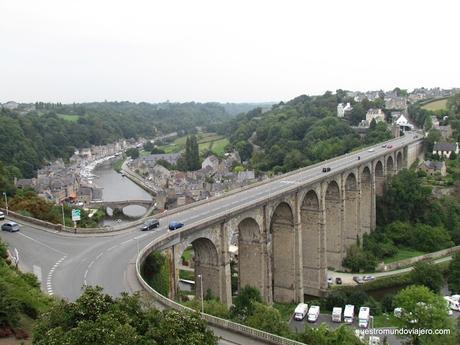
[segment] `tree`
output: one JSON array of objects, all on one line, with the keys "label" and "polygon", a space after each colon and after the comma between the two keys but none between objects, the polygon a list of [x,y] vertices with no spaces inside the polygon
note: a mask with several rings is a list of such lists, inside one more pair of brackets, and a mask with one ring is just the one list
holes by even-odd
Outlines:
[{"label": "tree", "polygon": [[413,284],[425,286],[435,293],[439,292],[443,284],[443,276],[441,272],[437,266],[430,262],[420,261],[413,266],[413,269],[410,274],[410,278]]},{"label": "tree", "polygon": [[197,139],[195,135],[192,135],[187,137],[186,141],[185,152],[185,160],[186,166],[188,171],[194,171],[200,169],[201,167],[199,156],[199,149]]},{"label": "tree", "polygon": [[232,317],[239,320],[244,321],[255,312],[255,302],[262,303],[262,299],[260,293],[260,292],[257,288],[246,285],[248,286],[243,287],[234,301],[234,305],[231,310]]},{"label": "tree", "polygon": [[268,306],[258,302],[254,302],[254,309],[251,315],[248,316],[245,322],[245,324],[251,327],[274,334],[285,336],[289,333],[289,329],[287,323],[283,319],[279,311],[271,306]]},{"label": "tree", "polygon": [[429,334],[425,335],[420,335],[414,331],[410,336],[410,344],[431,345],[440,345],[455,344],[453,325],[447,315],[448,309],[445,300],[440,296],[432,292],[427,287],[421,286],[413,285],[404,289],[395,296],[394,305],[403,309],[403,313],[401,319],[401,323],[404,328],[415,330],[416,329],[451,329],[450,335]]},{"label": "tree", "polygon": [[132,158],[132,159],[136,159],[140,157],[139,156],[140,154],[138,149],[136,148],[130,148],[126,150],[126,155]]},{"label": "tree", "polygon": [[196,313],[169,311],[161,312],[157,310],[145,308],[141,303],[139,295],[130,296],[125,293],[115,299],[102,293],[102,288],[87,287],[79,299],[72,303],[62,301],[55,304],[48,313],[43,314],[35,326],[33,344],[38,345],[54,345],[58,344],[73,345],[97,345],[101,344],[116,345],[129,345],[133,344],[148,345],[165,345],[174,344],[213,345],[217,344],[217,339],[207,327],[205,321]]},{"label": "tree", "polygon": [[366,271],[373,271],[377,263],[375,256],[371,253],[364,250],[356,244],[349,247],[347,251],[347,254],[343,261],[343,266],[349,268],[353,272],[360,272],[361,270]]},{"label": "tree", "polygon": [[448,274],[447,277],[448,287],[450,291],[455,294],[460,294],[460,252],[457,252],[453,257],[452,261],[449,264]]},{"label": "tree", "polygon": [[155,147],[155,146],[151,141],[147,141],[143,146],[143,149],[146,151],[151,152]]}]

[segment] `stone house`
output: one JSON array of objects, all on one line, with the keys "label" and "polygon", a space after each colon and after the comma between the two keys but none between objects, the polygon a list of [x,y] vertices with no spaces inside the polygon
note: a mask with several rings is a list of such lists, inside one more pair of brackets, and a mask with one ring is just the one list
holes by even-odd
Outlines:
[{"label": "stone house", "polygon": [[373,119],[374,120],[378,123],[379,122],[385,122],[385,115],[382,109],[374,109],[372,108],[368,110],[366,114],[366,120],[369,125]]},{"label": "stone house", "polygon": [[418,166],[419,170],[424,171],[428,175],[432,176],[436,174],[436,173],[440,173],[441,176],[446,176],[447,172],[446,171],[446,165],[444,161],[440,162],[436,161],[428,161],[430,160],[423,162]]},{"label": "stone house", "polygon": [[432,154],[437,154],[441,157],[451,158],[450,157],[451,153],[453,152],[456,154],[460,153],[459,152],[458,143],[451,143],[439,142],[441,143],[435,142],[434,145]]}]

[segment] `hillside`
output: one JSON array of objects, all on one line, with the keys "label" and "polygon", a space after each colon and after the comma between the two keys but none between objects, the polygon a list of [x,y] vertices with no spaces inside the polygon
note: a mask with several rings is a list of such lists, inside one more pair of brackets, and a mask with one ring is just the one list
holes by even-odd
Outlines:
[{"label": "hillside", "polygon": [[[376,104],[368,101],[364,104],[354,104],[355,109],[348,119],[341,119],[336,117],[336,108],[338,103],[344,101],[342,93],[334,94],[328,92],[321,96],[310,96],[302,95],[286,103],[273,104],[271,111],[264,112],[258,108],[241,115],[221,125],[211,126],[211,129],[221,134],[230,133],[230,142],[239,152],[243,160],[248,160],[251,166],[259,170],[265,171],[284,172],[315,163],[350,151],[363,145],[375,143],[389,138],[390,134],[383,123],[372,127],[367,136],[362,139],[355,132],[349,124],[358,122],[364,117],[367,110]],[[254,150],[257,145],[261,149]]]}]

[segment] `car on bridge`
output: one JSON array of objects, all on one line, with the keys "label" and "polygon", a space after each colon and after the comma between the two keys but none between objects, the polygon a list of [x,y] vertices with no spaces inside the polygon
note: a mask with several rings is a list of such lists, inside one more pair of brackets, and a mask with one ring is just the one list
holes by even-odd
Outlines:
[{"label": "car on bridge", "polygon": [[329,167],[323,167],[322,170],[322,172],[330,172],[331,170],[331,168]]},{"label": "car on bridge", "polygon": [[155,219],[153,219],[145,223],[141,226],[141,231],[145,231],[152,230],[159,227],[160,225],[160,224],[159,220]]},{"label": "car on bridge", "polygon": [[183,223],[176,221],[171,221],[169,224],[169,230],[175,230],[180,228],[184,226],[184,223]]},{"label": "car on bridge", "polygon": [[2,231],[16,232],[20,230],[20,225],[12,221],[9,221],[5,223],[1,226]]}]

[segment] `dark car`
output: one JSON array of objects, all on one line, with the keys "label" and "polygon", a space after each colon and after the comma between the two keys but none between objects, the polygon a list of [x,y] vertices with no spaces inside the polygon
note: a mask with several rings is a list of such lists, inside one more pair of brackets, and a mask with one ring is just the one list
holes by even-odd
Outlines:
[{"label": "dark car", "polygon": [[154,219],[147,222],[141,226],[141,231],[145,231],[152,230],[159,227],[160,224],[159,221],[160,220]]},{"label": "dark car", "polygon": [[322,172],[327,172],[331,171],[331,168],[329,167],[323,167]]},{"label": "dark car", "polygon": [[175,230],[180,228],[184,226],[184,223],[183,223],[176,221],[171,221],[169,224],[169,230]]},{"label": "dark car", "polygon": [[336,277],[335,282],[336,280],[336,284],[341,285],[342,283],[342,279],[340,277]]},{"label": "dark car", "polygon": [[14,222],[10,221],[5,223],[1,226],[1,228],[3,231],[16,232],[20,230],[20,225]]}]

